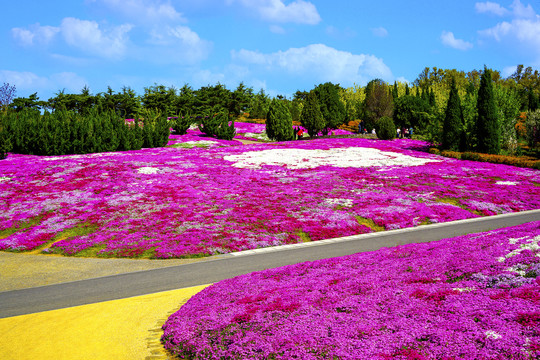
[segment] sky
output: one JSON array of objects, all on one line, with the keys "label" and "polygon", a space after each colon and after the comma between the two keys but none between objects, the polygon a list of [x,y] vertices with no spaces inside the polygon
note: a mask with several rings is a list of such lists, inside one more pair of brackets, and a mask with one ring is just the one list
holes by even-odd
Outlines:
[{"label": "sky", "polygon": [[78,94],[86,84],[93,94],[106,91],[109,85],[115,92],[129,86],[141,95],[145,88],[157,84],[179,88],[187,84],[194,88],[220,83],[233,91],[241,81],[256,92],[263,88],[267,94],[291,96],[298,90],[307,90],[328,81],[347,87],[365,84],[376,77],[392,84],[395,80],[413,82],[425,67],[449,68],[467,71],[486,67],[501,71],[503,77],[512,74],[519,63],[540,70],[540,1],[503,0],[480,2],[472,0],[416,0],[412,1],[392,0],[165,0],[17,0],[3,3],[0,27],[0,82],[16,86],[17,96],[24,97],[36,92],[43,101],[62,91]]}]

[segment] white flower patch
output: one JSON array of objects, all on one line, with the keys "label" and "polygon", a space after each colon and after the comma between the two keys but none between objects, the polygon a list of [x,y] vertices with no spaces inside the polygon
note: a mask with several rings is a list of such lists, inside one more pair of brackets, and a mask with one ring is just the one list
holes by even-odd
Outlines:
[{"label": "white flower patch", "polygon": [[302,149],[273,149],[258,151],[243,152],[242,154],[225,156],[224,159],[233,162],[233,167],[246,168],[261,168],[262,165],[268,165],[285,166],[290,169],[306,169],[315,168],[321,166],[331,166],[344,168],[351,167],[397,166],[417,166],[432,162],[439,162],[443,160],[423,158],[418,158],[398,153],[383,151],[374,148],[354,147],[347,148],[335,148],[326,150],[318,149],[314,150]]},{"label": "white flower patch", "polygon": [[485,332],[485,335],[487,339],[498,339],[502,337],[502,335],[501,335],[496,332],[492,330],[489,330]]},{"label": "white flower patch", "polygon": [[323,202],[327,205],[329,205],[332,207],[336,206],[347,207],[351,207],[353,204],[353,200],[351,199],[341,199],[337,198],[339,199],[327,199]]},{"label": "white flower patch", "polygon": [[460,292],[470,292],[475,290],[475,289],[470,287],[467,287],[463,288],[453,288],[452,290]]},{"label": "white flower patch", "polygon": [[0,182],[12,180],[11,179],[10,177],[0,177]]},{"label": "white flower patch", "polygon": [[514,186],[519,184],[517,182],[509,181],[498,181],[494,184],[499,185],[505,185]]},{"label": "white flower patch", "polygon": [[252,138],[265,141],[271,141],[265,131],[262,133],[246,133],[245,132],[244,137],[248,138]]},{"label": "white flower patch", "polygon": [[142,167],[138,169],[137,168],[137,172],[143,174],[156,174],[160,172],[160,169],[151,167]]}]

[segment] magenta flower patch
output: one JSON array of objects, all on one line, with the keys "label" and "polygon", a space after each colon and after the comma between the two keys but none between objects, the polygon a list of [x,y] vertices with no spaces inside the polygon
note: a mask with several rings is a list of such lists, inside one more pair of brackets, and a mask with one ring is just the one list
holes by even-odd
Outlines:
[{"label": "magenta flower patch", "polygon": [[202,256],[358,234],[383,229],[394,229],[447,221],[540,208],[540,171],[493,164],[455,160],[422,152],[428,144],[412,140],[381,141],[356,138],[324,138],[313,140],[243,145],[238,141],[225,141],[203,136],[198,130],[189,130],[187,135],[172,136],[167,147],[124,152],[46,157],[13,154],[0,162],[0,232],[0,250],[24,251],[47,245],[47,251],[69,255],[84,254],[123,257],[141,256],[159,258]]},{"label": "magenta flower patch", "polygon": [[540,355],[540,268],[540,221],[520,226],[442,240],[437,242],[407,245],[343,257],[299,264],[248,274],[214,284],[197,294],[168,319],[163,327],[165,347],[183,358],[192,359],[503,359],[538,359]]}]

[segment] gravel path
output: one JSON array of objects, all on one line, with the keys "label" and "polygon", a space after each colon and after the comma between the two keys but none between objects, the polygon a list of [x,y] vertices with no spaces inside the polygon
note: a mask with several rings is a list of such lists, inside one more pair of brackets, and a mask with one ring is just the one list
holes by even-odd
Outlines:
[{"label": "gravel path", "polygon": [[18,253],[0,252],[0,292],[29,288],[75,281],[106,276],[154,269],[192,263],[205,260],[204,258],[200,259],[149,260],[96,258],[67,257],[52,255],[45,255]]}]

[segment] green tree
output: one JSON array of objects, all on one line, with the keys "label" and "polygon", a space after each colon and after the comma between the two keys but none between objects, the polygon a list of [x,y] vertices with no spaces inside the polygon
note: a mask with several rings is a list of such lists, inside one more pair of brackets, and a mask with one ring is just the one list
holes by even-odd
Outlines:
[{"label": "green tree", "polygon": [[393,102],[392,97],[389,93],[386,83],[379,79],[376,79],[369,82],[366,87],[365,94],[363,117],[366,123],[366,127],[368,131],[376,126],[378,119],[384,116],[392,117],[393,111]]},{"label": "green tree", "polygon": [[465,141],[463,135],[463,129],[464,123],[463,112],[461,102],[455,82],[456,81],[452,81],[451,85],[449,98],[447,104],[443,126],[442,143],[442,148],[446,150],[459,151],[465,149]]},{"label": "green tree", "polygon": [[144,109],[152,109],[157,110],[166,117],[174,114],[174,104],[176,97],[176,90],[172,87],[167,88],[163,85],[159,85],[155,84],[155,85],[148,87],[144,88],[144,94],[141,98],[142,103]]},{"label": "green tree", "polygon": [[317,97],[320,108],[324,121],[324,126],[322,130],[323,134],[327,135],[331,129],[336,129],[337,127],[345,122],[346,114],[345,107],[340,98],[339,91],[340,93],[340,86],[329,82],[318,85],[314,90]]},{"label": "green tree", "polygon": [[395,138],[396,136],[396,127],[392,119],[393,118],[387,117],[389,116],[384,116],[379,119],[377,126],[376,133],[378,138],[382,140],[390,140]]},{"label": "green tree", "polygon": [[431,108],[427,102],[418,97],[410,95],[404,95],[396,100],[394,104],[393,116],[395,124],[400,127],[406,127],[408,128],[412,126],[414,129],[421,128],[425,128],[426,124],[423,124],[422,121],[427,115],[431,114]]},{"label": "green tree", "polygon": [[300,118],[301,124],[304,128],[306,128],[310,137],[314,137],[318,135],[319,132],[321,132],[325,125],[324,119],[319,107],[317,96],[313,90],[307,96]]},{"label": "green tree", "polygon": [[270,104],[269,110],[266,117],[266,133],[270,139],[278,141],[288,141],[293,139],[294,135],[292,121],[292,116],[286,103],[281,100],[273,99]]},{"label": "green tree", "polygon": [[271,100],[267,94],[265,94],[264,89],[260,89],[260,91],[252,97],[250,102],[249,109],[249,117],[253,119],[266,119],[266,115],[267,115],[270,103]]},{"label": "green tree", "polygon": [[478,111],[477,128],[477,151],[482,153],[499,154],[500,150],[500,132],[498,111],[496,105],[491,74],[491,71],[485,67],[481,77],[480,86],[478,93],[477,107]]},{"label": "green tree", "polygon": [[33,93],[27,98],[22,98],[20,97],[14,98],[12,102],[9,107],[14,110],[18,112],[24,109],[29,109],[40,110],[46,106],[47,102],[45,101],[40,101],[37,93]]},{"label": "green tree", "polygon": [[538,109],[533,112],[529,112],[527,115],[527,119],[525,124],[527,132],[527,140],[529,147],[537,153],[537,156],[540,152],[540,109]]}]

